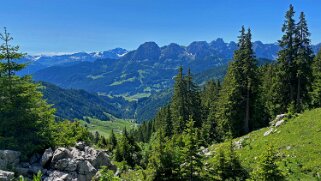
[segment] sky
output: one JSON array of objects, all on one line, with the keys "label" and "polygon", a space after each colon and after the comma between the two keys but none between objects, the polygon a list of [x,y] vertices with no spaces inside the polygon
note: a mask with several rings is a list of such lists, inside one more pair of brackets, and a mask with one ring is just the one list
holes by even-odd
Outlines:
[{"label": "sky", "polygon": [[321,0],[315,0],[189,0],[72,0],[1,0],[0,7],[0,27],[6,27],[14,38],[14,43],[20,46],[22,51],[31,54],[50,54],[85,51],[87,52],[107,50],[120,47],[130,50],[135,49],[141,44],[147,41],[155,41],[160,47],[173,42],[183,45],[187,45],[194,41],[211,41],[222,37],[226,42],[236,41],[241,26],[250,27],[253,34],[253,40],[259,40],[265,43],[275,43],[282,35],[281,28],[284,21],[284,16],[290,4],[294,5],[297,18],[301,10],[305,12],[311,34],[312,43],[321,43]]}]

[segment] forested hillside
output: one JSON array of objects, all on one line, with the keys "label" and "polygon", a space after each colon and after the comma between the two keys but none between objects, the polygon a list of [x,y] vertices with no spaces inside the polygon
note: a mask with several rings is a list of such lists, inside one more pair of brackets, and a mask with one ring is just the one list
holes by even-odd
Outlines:
[{"label": "forested hillside", "polygon": [[59,87],[49,83],[42,82],[41,84],[43,87],[41,90],[45,98],[50,105],[51,103],[56,110],[55,115],[59,117],[59,118],[72,120],[76,118],[78,119],[82,119],[85,117],[90,117],[99,119],[105,121],[110,119],[110,115],[120,118],[132,118],[135,112],[136,104],[135,102],[129,102],[125,100],[121,97],[115,97],[99,96],[95,94],[91,94],[83,90],[69,89],[63,89]]}]

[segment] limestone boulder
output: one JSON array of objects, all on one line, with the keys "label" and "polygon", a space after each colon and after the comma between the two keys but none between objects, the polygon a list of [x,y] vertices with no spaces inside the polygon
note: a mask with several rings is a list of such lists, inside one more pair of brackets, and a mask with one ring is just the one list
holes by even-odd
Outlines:
[{"label": "limestone boulder", "polygon": [[49,149],[46,149],[41,158],[41,165],[44,167],[47,165],[52,158],[53,156],[53,150],[51,148],[47,148]]},{"label": "limestone boulder", "polygon": [[10,181],[14,180],[14,172],[12,172],[0,170],[0,181]]},{"label": "limestone boulder", "polygon": [[20,157],[21,153],[16,151],[8,150],[0,150],[0,169],[7,170],[8,168],[11,169],[15,167],[19,164],[20,160]]}]

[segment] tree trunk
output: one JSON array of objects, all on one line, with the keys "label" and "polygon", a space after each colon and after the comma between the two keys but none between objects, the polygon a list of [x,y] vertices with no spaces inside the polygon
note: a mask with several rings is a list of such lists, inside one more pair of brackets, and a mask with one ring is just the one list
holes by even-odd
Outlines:
[{"label": "tree trunk", "polygon": [[244,132],[247,133],[249,132],[249,124],[250,114],[249,116],[250,112],[250,83],[248,83],[247,91],[246,100],[246,107],[244,126]]},{"label": "tree trunk", "polygon": [[301,80],[299,75],[298,80],[297,95],[297,99],[296,103],[297,103],[296,107],[296,111],[299,112],[301,111],[301,96],[300,98],[301,90]]}]

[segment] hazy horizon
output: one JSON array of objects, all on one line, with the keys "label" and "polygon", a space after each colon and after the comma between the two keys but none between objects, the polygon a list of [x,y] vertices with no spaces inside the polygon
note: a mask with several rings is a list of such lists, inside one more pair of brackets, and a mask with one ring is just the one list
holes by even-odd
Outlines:
[{"label": "hazy horizon", "polygon": [[285,12],[292,3],[296,12],[296,19],[301,11],[305,11],[311,34],[312,44],[321,43],[321,35],[316,33],[321,27],[320,10],[321,2],[317,1],[281,1],[274,0],[268,1],[239,1],[235,0],[219,1],[202,0],[197,2],[191,1],[174,1],[166,0],[158,2],[145,0],[134,1],[130,0],[90,1],[80,0],[71,0],[67,1],[59,0],[49,2],[14,0],[3,2],[0,14],[1,18],[0,27],[7,27],[17,42],[22,47],[22,51],[32,55],[37,54],[55,54],[79,52],[83,51],[87,52],[102,51],[120,47],[129,50],[135,49],[141,44],[148,41],[154,41],[160,46],[175,43],[186,46],[193,41],[211,41],[217,38],[223,38],[225,42],[237,41],[238,32],[242,25],[252,28],[253,39],[268,43],[273,43],[280,39],[282,35],[281,29],[284,19]]}]

